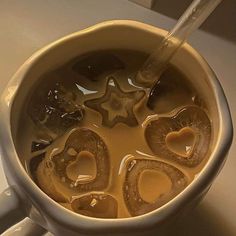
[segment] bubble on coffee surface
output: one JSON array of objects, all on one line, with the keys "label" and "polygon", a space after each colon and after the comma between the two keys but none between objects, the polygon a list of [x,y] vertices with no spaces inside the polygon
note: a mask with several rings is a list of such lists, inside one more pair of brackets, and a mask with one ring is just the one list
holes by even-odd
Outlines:
[{"label": "bubble on coffee surface", "polygon": [[134,126],[138,125],[138,123],[134,113],[134,106],[145,96],[145,92],[143,90],[139,90],[128,92],[123,91],[120,87],[118,83],[114,77],[110,77],[107,83],[106,88],[104,95],[98,98],[93,99],[85,101],[85,105],[90,108],[100,113],[102,117],[102,123],[104,126],[111,127],[115,126],[118,123],[123,123],[129,126]]},{"label": "bubble on coffee surface", "polygon": [[[84,115],[84,110],[81,105],[76,102],[77,98],[77,94],[71,89],[66,88],[59,80],[60,79],[56,80],[59,72],[53,71],[44,76],[51,82],[42,83],[40,88],[36,90],[32,97],[28,106],[28,113],[33,121],[40,129],[44,129],[46,133],[52,133],[52,137],[63,133],[68,129],[79,124],[82,120]],[[54,83],[52,82],[57,81]]]},{"label": "bubble on coffee surface", "polygon": [[110,169],[110,162],[109,157],[108,150],[106,145],[100,136],[93,131],[86,128],[80,128],[73,131],[66,140],[64,149],[59,153],[55,155],[51,155],[49,160],[53,167],[53,174],[62,180],[63,184],[68,188],[70,188],[79,192],[85,192],[90,191],[101,190],[107,187],[109,179]]},{"label": "bubble on coffee surface", "polygon": [[160,116],[153,120],[148,123],[145,132],[145,136],[147,143],[154,154],[160,157],[174,161],[181,164],[189,167],[193,167],[201,163],[207,154],[209,148],[211,136],[211,123],[206,113],[201,108],[194,106],[190,106],[180,109],[174,116]]},{"label": "bubble on coffee surface", "polygon": [[[136,216],[144,214],[156,209],[160,207],[172,199],[177,195],[187,186],[188,182],[187,178],[180,170],[175,167],[163,162],[159,161],[155,159],[147,158],[131,158],[128,163],[126,169],[126,173],[124,182],[123,187],[123,191],[125,203],[129,211],[132,216]],[[155,176],[155,182],[158,183],[158,178],[160,178],[161,185],[152,186],[153,181],[152,176]],[[150,176],[152,181],[150,183]]]},{"label": "bubble on coffee surface", "polygon": [[71,208],[72,208],[74,212],[87,216],[93,217],[104,218],[117,218],[118,210],[118,203],[116,199],[112,196],[108,194],[104,193],[95,192],[91,192],[91,193],[78,197],[72,198],[71,203]]}]

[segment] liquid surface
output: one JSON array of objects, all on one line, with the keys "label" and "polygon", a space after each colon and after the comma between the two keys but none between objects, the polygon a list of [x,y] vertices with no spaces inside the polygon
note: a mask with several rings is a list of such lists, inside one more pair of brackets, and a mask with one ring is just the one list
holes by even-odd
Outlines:
[{"label": "liquid surface", "polygon": [[66,208],[78,213],[91,217],[108,218],[124,218],[142,215],[158,208],[177,196],[194,178],[200,171],[206,162],[210,150],[211,126],[206,107],[194,88],[185,76],[175,68],[171,66],[162,76],[148,99],[150,89],[135,81],[135,75],[147,56],[141,52],[120,50],[96,52],[79,57],[56,69],[42,76],[29,96],[25,109],[22,113],[18,133],[17,151],[28,173],[42,190],[53,199]]}]

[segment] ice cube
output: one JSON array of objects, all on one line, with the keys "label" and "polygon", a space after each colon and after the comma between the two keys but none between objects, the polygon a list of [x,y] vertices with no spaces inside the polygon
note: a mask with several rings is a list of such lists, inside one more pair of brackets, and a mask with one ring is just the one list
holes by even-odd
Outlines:
[{"label": "ice cube", "polygon": [[160,116],[153,120],[148,123],[145,132],[145,136],[147,143],[154,154],[159,157],[171,160],[186,166],[193,167],[201,163],[201,162],[206,156],[208,152],[210,144],[211,134],[211,123],[207,115],[203,110],[198,107],[194,106],[188,106],[179,110],[172,116]]},{"label": "ice cube", "polygon": [[[159,161],[155,159],[147,158],[131,158],[128,162],[126,169],[125,178],[123,186],[123,194],[125,203],[129,212],[132,216],[136,216],[144,214],[154,210],[160,207],[165,204],[172,199],[177,195],[187,186],[188,182],[187,178],[180,170],[175,167],[163,162]],[[145,173],[148,171],[152,173],[152,177],[159,178],[160,185],[156,185],[151,186],[149,185],[150,178],[146,178],[142,176],[151,173]],[[166,184],[166,178],[170,183],[167,189],[162,187]],[[155,191],[160,194],[156,194],[155,198],[153,198]],[[146,192],[149,191],[149,196],[145,197],[148,193]],[[153,172],[158,173],[153,176]],[[147,189],[147,184],[151,188]],[[143,195],[143,186],[145,191]],[[160,181],[165,181],[164,184]]]},{"label": "ice cube", "polygon": [[29,171],[34,181],[35,180],[36,182],[36,175],[37,169],[40,163],[44,160],[45,156],[46,153],[45,152],[38,155],[31,157],[30,161],[29,162]]},{"label": "ice cube", "polygon": [[116,70],[122,69],[126,68],[124,64],[119,58],[112,54],[107,52],[101,52],[94,54],[95,53],[89,54],[84,56],[79,58],[80,59],[76,61],[72,67],[72,70],[76,71],[79,74],[83,76],[92,81],[97,81],[98,77],[103,74]]},{"label": "ice cube", "polygon": [[92,217],[101,218],[117,218],[118,209],[118,205],[117,201],[114,197],[110,195],[105,193],[91,192],[91,193],[84,195],[80,197],[72,198],[71,207],[73,211],[80,214]]},{"label": "ice cube", "polygon": [[[39,87],[35,93],[32,96],[28,106],[28,113],[33,121],[39,129],[43,129],[48,133],[52,132],[54,136],[64,133],[67,129],[77,125],[82,121],[84,115],[84,111],[81,105],[77,103],[77,94],[71,89],[66,88],[62,83],[54,81],[46,80],[45,84],[39,85]],[[44,78],[45,81],[50,75],[55,76],[52,72]]]},{"label": "ice cube", "polygon": [[38,166],[35,174],[36,178],[36,182],[41,189],[50,197],[56,201],[59,202],[67,202],[67,199],[62,192],[61,193],[55,185],[54,186],[54,181],[52,180],[53,176],[53,170],[52,166],[50,167],[49,168],[48,162],[45,158],[42,162],[40,162]]},{"label": "ice cube", "polygon": [[79,192],[86,192],[91,191],[102,190],[107,187],[109,179],[110,169],[110,163],[108,151],[106,145],[100,136],[91,130],[84,128],[80,128],[75,130],[71,133],[66,141],[64,149],[61,153],[51,156],[50,158],[54,166],[54,175],[58,177],[63,180],[65,186]]},{"label": "ice cube", "polygon": [[188,105],[194,104],[194,101],[192,99],[195,95],[194,89],[190,83],[180,71],[176,67],[171,66],[164,72],[158,81],[152,89],[147,103],[148,107],[158,114],[168,112],[178,107]]},{"label": "ice cube", "polygon": [[31,146],[31,152],[34,152],[39,151],[43,149],[44,149],[49,146],[52,142],[51,140],[40,139],[38,140],[32,141]]},{"label": "ice cube", "polygon": [[143,90],[139,90],[128,92],[123,91],[115,79],[116,78],[110,77],[107,83],[105,93],[104,95],[98,98],[93,99],[85,101],[85,105],[90,108],[98,112],[102,115],[102,123],[104,126],[111,127],[115,126],[118,123],[123,123],[129,126],[136,126],[138,123],[134,113],[134,106],[145,96],[145,92]]}]

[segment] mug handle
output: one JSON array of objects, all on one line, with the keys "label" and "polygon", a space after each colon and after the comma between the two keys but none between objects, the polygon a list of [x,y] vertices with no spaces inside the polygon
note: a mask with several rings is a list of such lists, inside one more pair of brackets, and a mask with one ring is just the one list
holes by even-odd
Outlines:
[{"label": "mug handle", "polygon": [[21,201],[19,197],[13,187],[8,187],[7,189],[3,191],[0,195],[0,235],[9,228],[25,218],[26,218],[25,220],[19,223],[19,226],[26,227],[28,232],[27,235],[44,235],[42,234],[46,232],[46,229],[38,225],[28,218],[27,219],[26,217],[26,213],[22,207]]},{"label": "mug handle", "polygon": [[48,231],[42,227],[35,223],[30,218],[26,217],[25,219],[13,226],[5,232],[2,236],[17,236],[21,235],[28,236],[32,235],[35,236],[41,236],[45,235]]},{"label": "mug handle", "polygon": [[10,227],[18,222],[24,218],[25,218],[25,216],[24,212],[20,203],[20,200],[17,194],[13,188],[11,187],[9,187],[0,194],[0,234]]}]

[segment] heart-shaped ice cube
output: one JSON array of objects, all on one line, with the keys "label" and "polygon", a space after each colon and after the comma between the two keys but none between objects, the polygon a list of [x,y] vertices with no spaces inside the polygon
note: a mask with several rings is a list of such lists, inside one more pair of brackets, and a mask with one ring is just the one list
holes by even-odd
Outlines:
[{"label": "heart-shaped ice cube", "polygon": [[[72,131],[66,140],[64,148],[60,153],[49,153],[47,157],[44,161],[44,173],[38,167],[37,172],[37,178],[40,187],[44,190],[48,180],[44,180],[45,173],[47,173],[48,177],[56,189],[63,189],[71,195],[71,191],[78,193],[91,191],[104,190],[108,185],[110,170],[110,161],[107,146],[100,136],[90,129],[84,128],[79,128]],[[55,198],[52,193],[50,195],[54,200]]]},{"label": "heart-shaped ice cube", "polygon": [[91,193],[80,196],[81,197],[72,198],[71,204],[71,208],[72,208],[74,212],[84,215],[92,217],[103,218],[117,218],[118,208],[118,204],[116,199],[112,196],[108,194],[101,192],[102,193],[96,192],[91,192]]},{"label": "heart-shaped ice cube", "polygon": [[208,152],[210,144],[211,134],[211,123],[207,115],[203,110],[198,107],[194,106],[188,106],[181,109],[175,114],[172,116],[160,116],[153,120],[148,123],[145,132],[145,136],[147,143],[154,154],[162,158],[168,159],[190,167],[198,165],[206,156]]},{"label": "heart-shaped ice cube", "polygon": [[[155,159],[147,158],[131,158],[127,162],[126,170],[125,179],[123,186],[123,190],[124,200],[129,212],[132,216],[136,216],[141,215],[156,209],[160,207],[165,204],[172,199],[182,191],[188,184],[188,180],[186,176],[180,170],[173,166],[169,164],[159,161]],[[154,177],[156,179],[155,184],[153,180],[154,186],[150,186],[149,179]],[[153,193],[149,194],[148,198],[146,197],[148,192],[152,191]],[[169,186],[163,188],[162,184],[166,184]],[[143,195],[143,190],[147,191]]]}]

